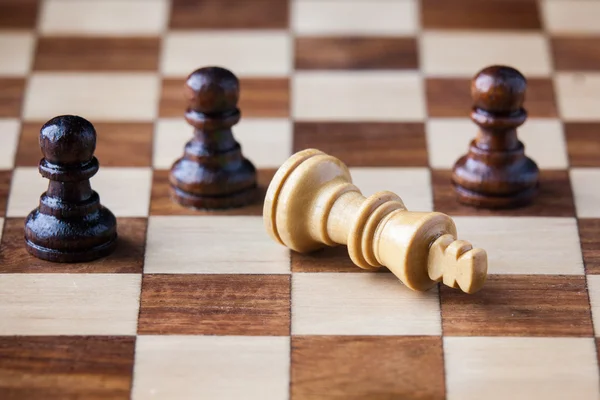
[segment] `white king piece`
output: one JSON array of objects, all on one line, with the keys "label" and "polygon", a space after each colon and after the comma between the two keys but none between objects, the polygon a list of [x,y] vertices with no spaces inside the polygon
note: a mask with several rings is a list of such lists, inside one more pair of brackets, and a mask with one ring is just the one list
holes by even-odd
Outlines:
[{"label": "white king piece", "polygon": [[376,269],[384,265],[409,288],[418,291],[428,290],[440,281],[451,288],[458,288],[467,293],[474,293],[481,289],[487,277],[487,254],[483,249],[475,248],[468,242],[457,239],[456,227],[452,219],[445,214],[437,212],[409,212],[398,195],[386,191],[375,193],[367,199],[353,183],[348,168],[338,159],[315,149],[308,149],[292,155],[278,170],[268,188],[264,205],[263,216],[266,229],[273,239],[293,250],[302,253],[313,251],[326,246],[347,245],[349,254],[354,264],[365,269]]}]

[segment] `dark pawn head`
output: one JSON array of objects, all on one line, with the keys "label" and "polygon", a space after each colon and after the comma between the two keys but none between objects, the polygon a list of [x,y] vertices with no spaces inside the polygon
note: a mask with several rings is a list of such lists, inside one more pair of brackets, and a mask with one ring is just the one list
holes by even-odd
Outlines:
[{"label": "dark pawn head", "polygon": [[44,124],[40,132],[39,141],[44,158],[51,163],[60,165],[65,164],[81,164],[90,161],[93,157],[96,144],[96,133],[92,124],[82,117],[69,115],[64,115],[53,118]]},{"label": "dark pawn head", "polygon": [[475,107],[489,112],[504,113],[510,113],[521,109],[524,101],[527,84],[525,77],[516,69],[506,66],[502,66],[495,65],[486,68],[480,71],[473,79],[471,85],[471,93]]},{"label": "dark pawn head", "polygon": [[192,110],[206,114],[213,114],[222,113],[236,109],[239,96],[239,82],[236,76],[229,70],[219,67],[212,66],[198,69],[188,76],[185,86],[185,93],[189,106]]}]

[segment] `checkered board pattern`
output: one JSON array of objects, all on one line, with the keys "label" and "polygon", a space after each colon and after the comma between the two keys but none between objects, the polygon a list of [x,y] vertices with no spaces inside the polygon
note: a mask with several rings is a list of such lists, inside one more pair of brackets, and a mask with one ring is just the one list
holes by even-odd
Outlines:
[{"label": "checkered board pattern", "polygon": [[[0,5],[0,399],[528,399],[599,399],[600,271],[600,2],[572,0],[171,0],[1,0]],[[407,290],[390,272],[370,273],[353,266],[343,247],[307,255],[293,254],[267,237],[261,218],[262,204],[224,212],[194,212],[170,202],[167,191],[168,170],[193,132],[184,120],[183,82],[188,73],[207,64],[227,67],[240,78],[242,120],[233,130],[247,157],[256,164],[263,193],[278,166],[295,151],[314,146],[344,160],[365,195],[388,189],[402,196],[409,210],[438,210],[454,216],[460,236],[489,251],[489,280],[481,292],[469,296],[443,286],[423,294]],[[91,181],[103,201],[118,217],[119,247],[110,257],[86,264],[52,264],[28,256],[23,245],[23,221],[47,186],[35,168],[41,156],[37,140],[41,124],[59,114],[80,114],[97,128],[100,171]],[[526,105],[530,118],[518,132],[529,154],[541,167],[541,193],[532,206],[512,211],[492,212],[458,205],[449,182],[451,166],[477,132],[469,118],[469,80],[480,68],[497,63],[515,66],[529,79]]]}]

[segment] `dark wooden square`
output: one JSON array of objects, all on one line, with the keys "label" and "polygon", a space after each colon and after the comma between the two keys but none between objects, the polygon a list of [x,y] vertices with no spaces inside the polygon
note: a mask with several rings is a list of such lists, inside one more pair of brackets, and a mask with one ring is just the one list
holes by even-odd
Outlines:
[{"label": "dark wooden square", "polygon": [[489,30],[541,30],[541,15],[536,1],[512,0],[488,0],[484,1],[476,0],[421,0],[421,14],[422,26],[427,29]]},{"label": "dark wooden square", "polygon": [[[151,167],[152,161],[153,123],[111,123],[99,122],[94,124],[97,135],[97,141],[95,155],[99,160],[101,167]],[[27,122],[22,125],[18,148],[15,162],[17,166],[37,166],[42,156],[39,143],[39,134],[42,124]]]},{"label": "dark wooden square", "polygon": [[585,276],[532,275],[490,275],[482,291],[467,296],[455,289],[441,285],[441,303],[443,331],[445,336],[522,336],[549,337],[580,336],[593,337],[593,331],[590,306]]},{"label": "dark wooden square", "polygon": [[[426,90],[426,100],[429,117],[469,117],[473,103],[470,92],[471,79],[458,78],[427,78],[425,82]],[[549,118],[553,118],[557,117],[557,109],[553,81],[549,78],[528,78],[526,95],[524,106],[528,113],[529,117]],[[478,72],[479,71],[473,71],[473,76]]]},{"label": "dark wooden square", "polygon": [[0,170],[0,217],[4,217],[6,214],[9,192],[11,181],[12,175],[12,171],[8,171]]},{"label": "dark wooden square", "polygon": [[[240,96],[238,106],[242,113],[242,119],[246,117],[280,117],[284,118],[289,116],[289,78],[246,78],[240,77]],[[159,108],[159,113],[160,117],[176,117],[183,118],[187,106],[184,97],[184,88],[185,78],[178,79],[174,78],[170,78],[162,80],[162,87]]]},{"label": "dark wooden square", "polygon": [[143,276],[138,334],[146,334],[237,335],[260,336],[285,336],[290,334],[290,275],[253,275],[233,274],[211,275],[207,274],[187,275],[174,275],[148,274]]},{"label": "dark wooden square", "polygon": [[600,219],[583,218],[578,220],[579,235],[580,239],[585,270],[587,274],[600,274]]},{"label": "dark wooden square", "polygon": [[258,187],[256,199],[253,203],[243,207],[234,208],[222,210],[197,210],[184,207],[175,202],[170,198],[169,189],[169,170],[155,170],[153,174],[153,179],[151,192],[150,215],[241,215],[262,216],[264,198],[269,184],[275,173],[275,169],[257,169],[257,176]]},{"label": "dark wooden square", "polygon": [[569,175],[567,171],[555,170],[541,170],[540,175],[540,187],[539,192],[530,205],[519,208],[499,210],[495,210],[473,207],[460,204],[457,200],[455,191],[451,181],[451,170],[432,170],[432,177],[434,210],[455,216],[461,215],[468,216],[535,216],[558,217],[575,217],[575,209]]},{"label": "dark wooden square", "polygon": [[12,336],[0,338],[0,398],[5,399],[49,400],[56,399],[129,399],[133,374],[135,337],[95,336],[47,336],[35,337]]},{"label": "dark wooden square", "polygon": [[113,253],[106,257],[89,262],[81,263],[54,263],[36,258],[29,254],[24,245],[24,218],[7,218],[4,224],[4,230],[0,244],[0,273],[142,273],[144,260],[147,224],[147,220],[143,218],[117,218],[118,244]]},{"label": "dark wooden square", "polygon": [[374,69],[419,69],[417,42],[415,38],[387,37],[297,37],[295,43],[295,68],[300,70],[339,69],[355,70]]},{"label": "dark wooden square", "polygon": [[600,167],[600,123],[565,123],[564,126],[566,138],[570,167]]},{"label": "dark wooden square", "polygon": [[39,7],[39,0],[3,0],[0,3],[0,29],[35,29],[37,20]]},{"label": "dark wooden square", "polygon": [[0,117],[20,118],[25,88],[25,78],[16,78],[0,77]]},{"label": "dark wooden square", "polygon": [[600,69],[600,37],[589,36],[579,37],[570,36],[568,37],[555,37],[551,38],[551,47],[554,60],[554,66],[557,71],[596,71]]},{"label": "dark wooden square", "polygon": [[291,400],[316,399],[411,399],[432,400],[445,398],[444,367],[441,337],[406,336],[402,337],[378,336],[292,336],[291,371]]},{"label": "dark wooden square", "polygon": [[156,71],[159,67],[158,63],[160,48],[160,41],[159,37],[137,38],[117,37],[113,38],[107,37],[38,37],[34,66],[34,70],[43,71]]},{"label": "dark wooden square", "polygon": [[401,167],[428,166],[427,149],[424,123],[390,123],[382,122],[378,123],[360,122],[298,122],[294,124],[293,147],[294,152],[308,148],[316,148],[341,159],[346,164],[351,167],[367,166],[376,167]]},{"label": "dark wooden square", "polygon": [[288,0],[255,0],[251,1],[229,0],[173,0],[169,23],[170,29],[287,29],[289,16]]}]

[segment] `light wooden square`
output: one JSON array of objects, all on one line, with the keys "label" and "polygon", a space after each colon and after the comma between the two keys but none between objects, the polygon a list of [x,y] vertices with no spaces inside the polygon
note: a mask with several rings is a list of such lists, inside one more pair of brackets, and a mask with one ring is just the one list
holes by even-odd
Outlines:
[{"label": "light wooden square", "polygon": [[598,94],[600,90],[600,73],[592,73],[584,72],[580,73],[564,72],[557,72],[554,79],[558,107],[560,114],[565,121],[600,121],[600,115],[597,113],[600,108],[600,98]]},{"label": "light wooden square", "polygon": [[2,60],[0,63],[0,76],[23,76],[28,74],[31,68],[34,49],[34,37],[32,33],[16,32],[0,32],[0,52],[2,55]]},{"label": "light wooden square", "polygon": [[532,217],[453,217],[457,227],[459,239],[469,240],[475,247],[481,247],[487,251],[488,257],[488,274],[551,274],[580,275],[584,273],[583,264],[576,220],[572,218]]},{"label": "light wooden square", "polygon": [[[379,36],[398,35],[407,35],[414,34],[418,28],[418,8],[415,0],[392,1],[382,0],[369,1],[363,0],[345,0],[341,1],[321,0],[313,0],[309,1],[292,2],[292,25],[295,32],[300,35],[375,35]],[[365,18],[366,14],[370,18]]]},{"label": "light wooden square", "polygon": [[39,28],[42,34],[46,35],[107,36],[139,36],[158,35],[165,29],[168,16],[169,0],[153,0],[149,1],[127,0],[80,1],[66,0],[47,0],[42,2],[39,24]]},{"label": "light wooden square", "polygon": [[592,316],[594,327],[595,336],[600,338],[600,275],[587,275],[587,283],[591,306]]},{"label": "light wooden square", "polygon": [[360,190],[367,197],[379,191],[390,191],[399,195],[402,199],[407,209],[414,211],[433,211],[433,205],[430,172],[428,168],[388,168],[366,167],[355,167],[350,169],[353,182]]},{"label": "light wooden square", "polygon": [[157,74],[143,73],[75,73],[71,74],[49,73],[35,73],[29,80],[29,87],[25,98],[23,115],[26,120],[45,121],[57,115],[79,115],[89,120],[93,123],[101,120],[116,121],[152,121],[156,116],[159,88],[159,82]]},{"label": "light wooden square", "polygon": [[417,72],[327,72],[319,71],[317,72],[302,72],[296,73],[292,81],[293,105],[293,114],[296,120],[325,121],[421,121],[425,118],[425,102],[422,78]]},{"label": "light wooden square", "polygon": [[580,218],[600,218],[600,187],[597,182],[600,182],[600,169],[596,168],[574,168],[570,170],[570,178],[573,191],[577,216]]},{"label": "light wooden square", "polygon": [[[108,208],[118,217],[143,217],[149,215],[149,207],[152,172],[150,168],[101,168],[98,173],[91,180],[92,189],[99,194],[101,203]],[[7,217],[23,217],[29,214],[39,203],[39,198],[47,189],[49,181],[40,176],[37,168],[32,167],[19,167],[14,170],[8,205]]]},{"label": "light wooden square", "polygon": [[[428,120],[426,128],[429,163],[432,168],[443,169],[451,169],[459,158],[468,152],[470,143],[475,137],[479,128],[470,119],[456,118],[432,119]],[[555,119],[537,119],[531,118],[523,126],[518,129],[518,138],[524,143],[526,155],[531,158],[543,169],[568,169],[568,160],[562,123]]]},{"label": "light wooden square", "polygon": [[214,65],[226,67],[238,76],[249,77],[275,77],[288,76],[291,70],[291,53],[290,38],[286,31],[209,31],[207,32],[178,32],[168,34],[163,41],[163,48],[161,60],[161,71],[165,76],[182,77],[186,76],[198,68],[204,66]]},{"label": "light wooden square", "polygon": [[552,70],[549,51],[547,41],[541,33],[512,33],[480,32],[476,34],[465,32],[431,31],[424,33],[420,41],[421,64],[424,72],[431,76],[451,76],[471,78],[480,70],[487,66],[497,64],[512,66],[528,77],[543,76],[549,76]]},{"label": "light wooden square", "polygon": [[[270,118],[247,118],[241,120],[239,124],[233,127],[234,138],[241,144],[243,154],[258,168],[277,168],[291,155],[292,139],[292,130],[291,123],[288,119]],[[182,157],[185,143],[193,138],[193,128],[182,119],[160,119],[155,126],[153,164],[156,169],[170,169],[175,160]]]},{"label": "light wooden square", "polygon": [[[145,273],[198,273],[221,274],[239,273],[256,274],[286,274],[290,272],[289,250],[274,242],[267,236],[261,216],[188,216],[184,217],[168,216],[157,216],[149,218],[148,235],[146,248]],[[202,250],[194,251],[199,245]]]},{"label": "light wooden square", "polygon": [[0,335],[136,335],[137,321],[141,280],[141,275],[135,274],[0,274]]},{"label": "light wooden square", "polygon": [[541,2],[543,19],[545,28],[551,33],[556,34],[576,34],[591,35],[600,33],[600,26],[598,23],[598,17],[600,14],[600,3],[594,1],[584,0],[544,0]]},{"label": "light wooden square", "polygon": [[14,160],[19,138],[20,124],[19,119],[0,119],[0,169],[12,169],[14,165]]},{"label": "light wooden square", "polygon": [[296,335],[441,335],[441,322],[438,291],[434,288],[427,292],[416,292],[407,288],[391,273],[297,273],[292,275],[292,333]]},{"label": "light wooden square", "polygon": [[573,399],[584,400],[598,400],[598,371],[595,345],[592,338],[470,337],[444,337],[444,348],[448,400],[478,400],[483,397],[487,400]]},{"label": "light wooden square", "polygon": [[191,336],[169,336],[138,336],[136,345],[132,396],[133,400],[156,398],[183,399],[287,399],[289,387],[290,346],[289,337]]}]

